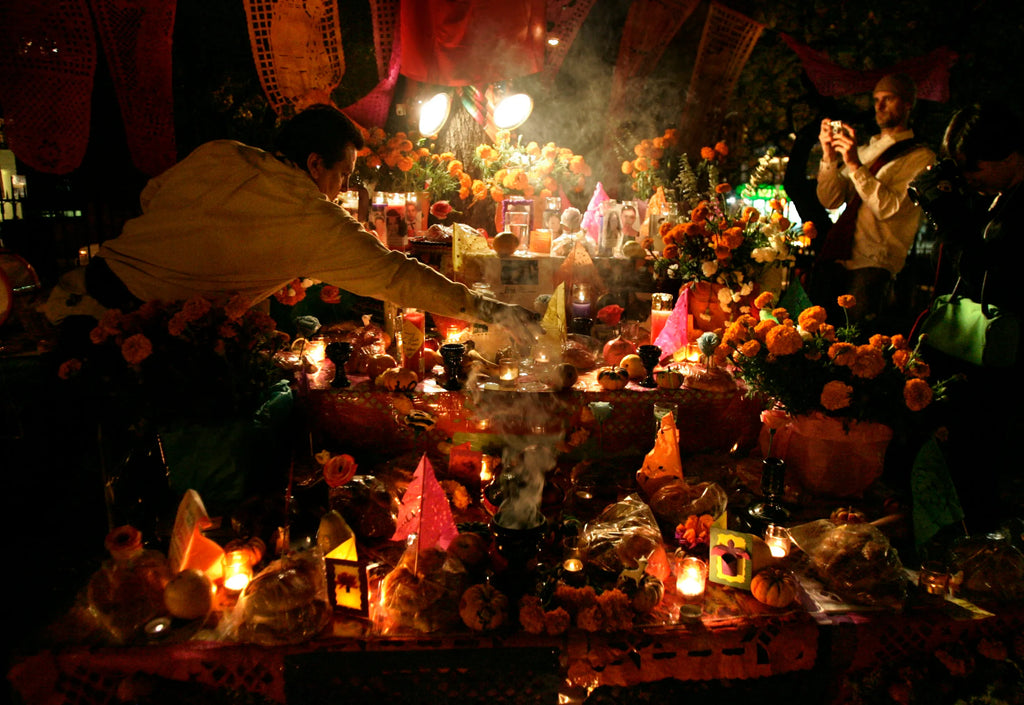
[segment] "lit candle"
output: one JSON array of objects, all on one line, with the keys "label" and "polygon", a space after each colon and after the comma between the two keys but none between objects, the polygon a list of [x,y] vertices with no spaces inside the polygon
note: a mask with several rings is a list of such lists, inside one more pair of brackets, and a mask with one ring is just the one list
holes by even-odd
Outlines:
[{"label": "lit candle", "polygon": [[423,377],[422,362],[422,352],[425,335],[425,314],[423,310],[409,308],[404,310],[402,331],[403,335],[404,359],[403,366],[414,371],[419,375]]},{"label": "lit candle", "polygon": [[246,550],[233,550],[225,553],[223,560],[224,588],[230,593],[238,593],[245,589],[252,577],[251,554]]},{"label": "lit candle", "polygon": [[483,454],[481,458],[480,473],[481,487],[491,482],[493,478],[491,456]]},{"label": "lit candle", "polygon": [[461,342],[461,331],[457,326],[451,325],[446,328],[445,343],[454,343]]},{"label": "lit candle", "polygon": [[551,231],[548,229],[538,229],[532,231],[529,244],[529,251],[540,254],[550,254],[551,240]]},{"label": "lit candle", "polygon": [[929,595],[945,596],[950,587],[950,576],[943,565],[929,562],[923,565],[920,571],[918,583],[920,590]]},{"label": "lit candle", "polygon": [[572,288],[571,303],[571,312],[573,317],[587,318],[590,314],[591,305],[590,296],[590,290],[588,284],[581,282],[573,284]]},{"label": "lit candle", "polygon": [[499,383],[502,387],[509,388],[515,387],[518,380],[519,372],[518,360],[510,356],[504,356],[499,359],[498,364],[499,368],[498,372],[499,378]]},{"label": "lit candle", "polygon": [[707,575],[707,566],[705,562],[698,558],[691,556],[687,556],[680,561],[677,568],[676,590],[683,598],[698,598],[704,595]]},{"label": "lit candle", "polygon": [[89,257],[90,252],[88,247],[84,247],[79,249],[78,254],[78,262],[79,266],[84,266],[88,264],[90,258]]},{"label": "lit candle", "polygon": [[775,558],[783,558],[787,556],[790,550],[792,541],[788,530],[784,527],[772,524],[766,529],[764,538],[771,554]]},{"label": "lit candle", "polygon": [[673,295],[666,293],[653,293],[652,298],[651,329],[651,343],[656,344],[657,339],[672,313],[672,309]]}]

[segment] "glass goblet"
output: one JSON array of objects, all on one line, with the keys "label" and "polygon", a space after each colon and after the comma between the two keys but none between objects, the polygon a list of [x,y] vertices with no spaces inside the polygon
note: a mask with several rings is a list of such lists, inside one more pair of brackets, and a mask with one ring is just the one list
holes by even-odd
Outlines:
[{"label": "glass goblet", "polygon": [[660,360],[662,351],[659,346],[651,344],[644,344],[637,347],[637,353],[647,373],[645,378],[639,382],[639,386],[646,388],[653,388],[657,387],[657,383],[654,377],[654,369]]}]

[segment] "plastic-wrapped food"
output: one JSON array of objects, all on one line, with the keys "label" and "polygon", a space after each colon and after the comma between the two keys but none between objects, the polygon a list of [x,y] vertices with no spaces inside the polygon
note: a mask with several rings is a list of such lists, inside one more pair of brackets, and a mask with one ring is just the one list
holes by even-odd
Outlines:
[{"label": "plastic-wrapped food", "polygon": [[660,529],[650,508],[636,495],[630,495],[609,506],[594,520],[585,525],[582,534],[582,544],[588,564],[600,570],[617,575],[626,569],[636,568],[640,559],[647,559],[647,572],[664,581],[668,578],[670,571]]},{"label": "plastic-wrapped food", "polygon": [[810,558],[813,571],[826,587],[847,602],[871,606],[902,607],[907,597],[909,583],[896,549],[878,528],[870,524],[852,524],[836,525],[826,519],[792,528],[790,532],[794,541]]},{"label": "plastic-wrapped food", "polygon": [[461,620],[458,611],[459,599],[466,585],[467,577],[465,568],[461,562],[449,557],[447,553],[438,549],[425,549],[417,558],[415,542],[404,553],[397,566],[384,579],[381,586],[383,607],[392,625],[410,627],[423,632],[430,632],[460,624]]},{"label": "plastic-wrapped food", "polygon": [[674,532],[676,526],[683,524],[692,516],[710,515],[715,520],[725,511],[728,499],[726,492],[719,484],[711,482],[704,482],[693,484],[681,479],[671,479],[656,490],[650,498],[650,506],[658,521],[664,530]]},{"label": "plastic-wrapped food", "polygon": [[1024,598],[1024,555],[1002,534],[990,534],[983,536],[963,539],[951,549],[950,565],[952,576],[953,594],[972,600],[983,601],[1010,601]]},{"label": "plastic-wrapped food", "polygon": [[360,539],[387,538],[394,534],[399,503],[397,498],[383,481],[373,476],[358,475],[342,486],[330,489],[330,506],[341,514],[352,529]]},{"label": "plastic-wrapped food", "polygon": [[291,553],[270,564],[251,581],[239,598],[232,619],[236,637],[241,641],[270,645],[301,643],[319,634],[330,622],[331,610],[328,601],[324,563],[322,555],[318,549]]}]

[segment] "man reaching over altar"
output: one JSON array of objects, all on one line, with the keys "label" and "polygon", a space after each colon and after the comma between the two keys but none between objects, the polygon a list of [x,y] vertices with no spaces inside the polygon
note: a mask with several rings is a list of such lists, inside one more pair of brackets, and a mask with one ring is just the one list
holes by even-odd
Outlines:
[{"label": "man reaching over altar", "polygon": [[120,236],[105,243],[86,271],[86,291],[106,307],[130,309],[147,300],[177,301],[198,295],[217,302],[241,293],[256,305],[298,277],[317,279],[359,295],[381,299],[450,317],[503,325],[520,342],[532,343],[541,330],[530,310],[480,296],[403,253],[388,249],[333,200],[346,188],[364,139],[355,124],[333,106],[317,105],[302,111],[281,128],[274,153],[228,140],[207,142],[169,170],[151,180],[141,194],[143,214],[127,222]]}]

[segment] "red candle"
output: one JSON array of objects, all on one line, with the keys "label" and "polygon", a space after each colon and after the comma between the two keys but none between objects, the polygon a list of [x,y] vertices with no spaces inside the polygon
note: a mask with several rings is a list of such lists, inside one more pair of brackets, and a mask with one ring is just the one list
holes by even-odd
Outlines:
[{"label": "red candle", "polygon": [[651,329],[651,344],[656,344],[658,337],[672,313],[672,302],[673,298],[671,294],[663,293],[653,293],[652,298]]}]

